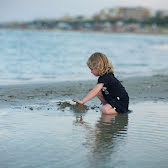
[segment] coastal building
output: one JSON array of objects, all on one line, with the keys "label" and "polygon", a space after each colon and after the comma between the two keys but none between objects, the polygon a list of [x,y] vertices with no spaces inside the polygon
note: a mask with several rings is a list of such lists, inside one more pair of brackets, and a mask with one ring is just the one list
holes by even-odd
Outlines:
[{"label": "coastal building", "polygon": [[106,9],[102,9],[98,15],[101,20],[110,19],[118,19],[119,17],[119,12],[120,8],[104,8]]},{"label": "coastal building", "polygon": [[149,13],[149,18],[153,18],[156,17],[157,13],[157,11],[153,9],[148,9]]},{"label": "coastal building", "polygon": [[141,21],[145,20],[149,18],[149,10],[145,8],[137,7],[139,8],[120,8],[119,15],[119,17],[123,19],[124,20],[128,20],[132,19],[134,20]]},{"label": "coastal building", "polygon": [[168,17],[168,10],[159,10],[158,9],[157,14],[156,16],[160,18],[167,17]]},{"label": "coastal building", "polygon": [[133,20],[142,21],[149,18],[151,14],[152,16],[155,15],[154,11],[149,11],[148,9],[140,7],[134,8],[129,8],[126,7],[122,8],[107,8],[102,10],[97,14],[95,16],[96,19],[99,20],[116,19],[128,20],[133,19]]}]

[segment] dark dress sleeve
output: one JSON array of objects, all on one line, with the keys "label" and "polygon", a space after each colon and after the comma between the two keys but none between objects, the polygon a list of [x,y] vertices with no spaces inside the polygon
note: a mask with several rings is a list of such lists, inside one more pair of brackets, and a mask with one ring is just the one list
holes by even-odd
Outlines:
[{"label": "dark dress sleeve", "polygon": [[105,79],[104,76],[101,76],[98,78],[98,82],[96,83],[104,83],[105,85],[106,81]]}]

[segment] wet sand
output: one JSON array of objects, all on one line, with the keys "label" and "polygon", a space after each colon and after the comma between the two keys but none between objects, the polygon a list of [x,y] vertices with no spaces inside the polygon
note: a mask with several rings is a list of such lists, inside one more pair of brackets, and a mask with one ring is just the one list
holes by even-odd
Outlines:
[{"label": "wet sand", "polygon": [[[130,109],[133,112],[129,114],[111,115],[100,115],[100,108],[101,106],[99,100],[95,98],[88,102],[83,106],[73,103],[72,99],[78,99],[83,98],[96,83],[96,81],[87,81],[65,82],[49,83],[0,86],[0,137],[1,141],[0,146],[0,151],[1,157],[0,159],[1,167],[16,168],[30,167],[34,168],[57,167],[63,168],[68,167],[77,167],[86,168],[109,167],[117,165],[117,167],[139,167],[151,167],[155,168],[168,166],[167,159],[168,151],[167,146],[168,132],[168,115],[167,111],[168,107],[168,76],[157,75],[149,77],[137,77],[126,79],[120,79],[130,95]],[[66,157],[66,161],[61,159]]]},{"label": "wet sand", "polygon": [[[92,81],[91,81],[57,82],[50,83],[30,84],[20,84],[16,85],[0,86],[0,108],[15,108],[19,106],[23,106],[27,107],[31,110],[33,110],[32,105],[40,105],[49,109],[50,107],[55,105],[55,103],[64,102],[74,99],[82,99],[95,85],[97,81],[96,80]],[[153,76],[139,77],[134,77],[123,79],[119,79],[125,87],[128,92],[130,99],[130,104],[146,101],[152,101],[156,102],[159,101],[168,102],[168,76],[160,75]],[[86,103],[87,106],[92,108],[94,107],[100,106],[100,102],[96,97],[90,101]],[[52,104],[51,106],[51,102],[53,102]]]}]

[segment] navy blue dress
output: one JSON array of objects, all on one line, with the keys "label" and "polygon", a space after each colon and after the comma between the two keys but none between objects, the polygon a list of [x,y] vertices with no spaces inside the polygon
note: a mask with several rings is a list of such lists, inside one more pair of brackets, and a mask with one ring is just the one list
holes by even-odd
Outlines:
[{"label": "navy blue dress", "polygon": [[103,75],[98,78],[98,83],[104,83],[104,85],[102,89],[102,93],[104,97],[104,98],[107,102],[109,104],[119,113],[123,113],[128,111],[129,99],[129,98],[128,94],[123,86],[119,80],[115,77],[113,73],[108,73]]}]

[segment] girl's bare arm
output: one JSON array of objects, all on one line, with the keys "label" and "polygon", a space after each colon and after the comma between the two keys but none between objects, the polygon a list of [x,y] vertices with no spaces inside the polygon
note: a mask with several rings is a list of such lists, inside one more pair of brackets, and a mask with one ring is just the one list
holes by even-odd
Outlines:
[{"label": "girl's bare arm", "polygon": [[95,88],[93,88],[83,100],[75,100],[73,99],[74,102],[81,104],[83,104],[87,102],[97,95],[98,93],[102,88],[104,84],[102,83],[98,83],[100,84],[97,84]]}]

